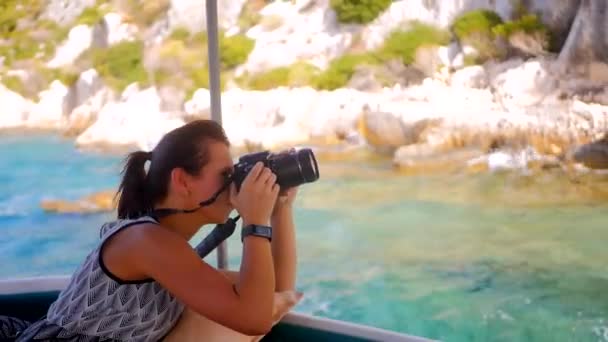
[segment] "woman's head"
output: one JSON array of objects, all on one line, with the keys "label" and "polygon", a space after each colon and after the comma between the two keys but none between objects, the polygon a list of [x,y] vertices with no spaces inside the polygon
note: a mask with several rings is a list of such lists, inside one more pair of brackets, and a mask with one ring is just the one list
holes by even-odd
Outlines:
[{"label": "woman's head", "polygon": [[[224,183],[226,176],[232,169],[232,160],[229,149],[229,142],[221,126],[210,120],[197,120],[175,129],[165,135],[151,152],[138,151],[130,154],[127,159],[119,189],[118,218],[134,218],[145,214],[158,207],[184,209],[196,208],[200,202],[208,199],[214,195]],[[214,203],[188,215],[191,222],[210,223],[223,223],[232,209],[229,203],[228,192],[224,191]],[[146,172],[146,164],[149,160],[149,165]]]}]

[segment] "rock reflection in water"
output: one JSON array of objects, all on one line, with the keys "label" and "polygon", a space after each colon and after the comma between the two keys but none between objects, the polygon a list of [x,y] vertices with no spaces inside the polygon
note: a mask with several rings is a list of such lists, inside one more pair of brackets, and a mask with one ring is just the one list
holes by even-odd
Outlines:
[{"label": "rock reflection in water", "polygon": [[604,242],[608,237],[605,229],[608,189],[606,176],[594,174],[569,174],[559,169],[532,175],[510,172],[471,175],[459,174],[407,177],[395,174],[386,167],[388,162],[380,160],[373,163],[321,163],[322,179],[317,185],[303,187],[298,206],[298,242],[300,258],[307,263],[300,267],[300,283],[306,295],[298,310],[319,315],[363,323],[448,341],[548,341],[591,340],[598,337],[598,328],[608,316],[608,304],[601,300],[608,278],[602,276],[608,256]]}]

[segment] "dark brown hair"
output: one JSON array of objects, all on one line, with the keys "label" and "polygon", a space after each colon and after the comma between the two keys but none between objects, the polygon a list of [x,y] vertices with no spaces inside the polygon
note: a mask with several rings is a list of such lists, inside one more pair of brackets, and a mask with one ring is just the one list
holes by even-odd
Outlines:
[{"label": "dark brown hair", "polygon": [[[230,144],[221,125],[211,120],[196,120],[168,132],[158,143],[152,152],[137,151],[131,153],[127,156],[117,196],[119,196],[118,207],[118,219],[125,219],[134,218],[144,215],[152,210],[155,204],[167,197],[171,172],[176,168],[181,168],[186,172],[194,176],[198,174],[201,168],[209,162],[209,153],[206,142],[210,140]],[[146,161],[151,161],[147,173],[145,169]]]}]

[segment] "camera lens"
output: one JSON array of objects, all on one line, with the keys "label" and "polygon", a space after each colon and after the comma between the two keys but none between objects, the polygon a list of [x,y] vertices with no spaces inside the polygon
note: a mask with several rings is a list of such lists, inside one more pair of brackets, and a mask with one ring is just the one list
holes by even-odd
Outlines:
[{"label": "camera lens", "polygon": [[319,173],[317,161],[311,149],[303,149],[298,152],[297,156],[298,156],[299,165],[301,165],[301,172],[304,183],[313,182],[319,179]]},{"label": "camera lens", "polygon": [[273,160],[272,167],[273,171],[277,176],[277,183],[283,188],[287,188],[301,185],[302,184],[316,181],[319,177],[318,165],[315,156],[311,149],[301,149],[301,150],[288,153],[283,153],[276,156]]}]

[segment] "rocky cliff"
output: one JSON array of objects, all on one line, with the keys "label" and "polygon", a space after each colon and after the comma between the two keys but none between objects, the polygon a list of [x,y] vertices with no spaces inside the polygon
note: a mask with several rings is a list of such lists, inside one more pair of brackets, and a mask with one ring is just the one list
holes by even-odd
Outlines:
[{"label": "rocky cliff", "polygon": [[[243,0],[219,1],[224,124],[235,146],[272,148],[295,144],[362,144],[380,152],[395,153],[395,164],[409,171],[417,161],[445,162],[447,153],[461,165],[498,149],[535,152],[525,154],[528,161],[544,160],[549,164],[570,158],[585,161],[585,149],[572,153],[573,148],[604,136],[608,111],[608,38],[607,3],[602,0],[520,0],[389,1],[307,0],[278,1]],[[163,133],[190,120],[209,116],[208,71],[205,7],[203,1],[181,0],[142,1],[134,0],[91,1],[87,0],[11,1],[0,4],[0,102],[7,104],[0,116],[0,128],[49,128],[75,137],[75,143],[83,147],[120,146],[152,149]]]}]

